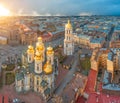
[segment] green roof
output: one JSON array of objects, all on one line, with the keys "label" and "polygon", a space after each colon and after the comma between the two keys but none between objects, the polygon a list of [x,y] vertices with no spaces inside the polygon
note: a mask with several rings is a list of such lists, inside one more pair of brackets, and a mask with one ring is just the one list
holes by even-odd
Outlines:
[{"label": "green roof", "polygon": [[44,80],[42,80],[41,85],[42,86],[44,87],[47,86],[48,83]]},{"label": "green roof", "polygon": [[18,81],[24,79],[24,75],[23,72],[18,73],[16,74],[16,78]]},{"label": "green roof", "polygon": [[49,95],[51,90],[49,89],[51,88],[48,88],[44,91],[45,95]]}]

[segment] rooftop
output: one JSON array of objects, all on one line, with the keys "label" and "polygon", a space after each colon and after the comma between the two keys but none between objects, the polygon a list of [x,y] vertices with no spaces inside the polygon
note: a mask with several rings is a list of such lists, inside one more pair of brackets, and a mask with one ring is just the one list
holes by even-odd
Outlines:
[{"label": "rooftop", "polygon": [[80,38],[90,40],[92,38],[90,36],[83,34],[78,34],[77,36]]},{"label": "rooftop", "polygon": [[84,92],[88,93],[88,94],[95,91],[95,86],[97,75],[97,71],[96,71],[92,69],[91,68],[89,73],[87,82]]},{"label": "rooftop", "polygon": [[97,43],[101,44],[104,40],[105,42],[105,38],[101,38],[103,37],[99,38],[95,38],[91,39],[91,41],[89,42],[93,43]]},{"label": "rooftop", "polygon": [[120,103],[120,97],[118,96],[114,96],[100,93],[91,93],[86,103]]},{"label": "rooftop", "polygon": [[113,54],[114,53],[110,52],[108,54],[108,60],[112,61],[113,59]]}]

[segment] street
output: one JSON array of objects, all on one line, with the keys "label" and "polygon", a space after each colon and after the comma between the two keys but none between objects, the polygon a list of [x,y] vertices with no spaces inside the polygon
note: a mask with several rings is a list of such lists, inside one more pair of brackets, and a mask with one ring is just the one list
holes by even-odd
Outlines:
[{"label": "street", "polygon": [[[74,75],[74,74],[77,70],[76,66],[78,62],[79,58],[79,54],[77,51],[74,55],[74,62],[71,68],[65,77],[62,81],[60,85],[54,90],[54,94],[56,95],[60,95],[62,92],[63,90],[64,92],[64,89],[67,85],[72,79]],[[51,99],[52,99],[51,97],[48,101],[48,103],[52,103]]]},{"label": "street", "polygon": [[55,94],[59,95],[63,90],[68,83],[72,80],[73,76],[73,75],[76,71],[77,70],[76,66],[78,62],[79,57],[78,54],[77,52],[74,56],[74,62],[71,69],[69,71],[59,86],[60,87],[57,87],[55,91],[54,90]]},{"label": "street", "polygon": [[110,32],[108,34],[106,42],[106,48],[109,48],[109,42],[111,41],[112,35],[114,32],[114,30],[115,26],[112,26]]}]

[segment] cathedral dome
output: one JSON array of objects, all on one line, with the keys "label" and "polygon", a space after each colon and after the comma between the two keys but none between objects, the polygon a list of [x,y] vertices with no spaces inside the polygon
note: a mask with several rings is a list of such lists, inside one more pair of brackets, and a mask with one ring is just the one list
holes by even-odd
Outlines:
[{"label": "cathedral dome", "polygon": [[32,45],[29,45],[28,48],[27,53],[34,53],[34,49]]},{"label": "cathedral dome", "polygon": [[42,37],[38,37],[38,42],[36,44],[36,49],[39,51],[43,51],[44,49],[44,44],[42,42]]},{"label": "cathedral dome", "polygon": [[47,49],[47,54],[53,54],[54,52],[52,47],[50,45]]},{"label": "cathedral dome", "polygon": [[42,42],[42,37],[38,37],[38,42]]},{"label": "cathedral dome", "polygon": [[72,27],[71,22],[70,24],[70,20],[68,20],[68,22],[65,26],[66,28],[71,29]]},{"label": "cathedral dome", "polygon": [[46,74],[50,74],[54,71],[53,70],[52,66],[49,61],[47,61],[43,68],[44,73]]},{"label": "cathedral dome", "polygon": [[44,46],[41,44],[39,45],[37,45],[36,49],[39,51],[43,51],[44,50]]},{"label": "cathedral dome", "polygon": [[42,59],[42,54],[37,51],[36,50],[35,56],[35,60],[42,60],[43,58]]}]

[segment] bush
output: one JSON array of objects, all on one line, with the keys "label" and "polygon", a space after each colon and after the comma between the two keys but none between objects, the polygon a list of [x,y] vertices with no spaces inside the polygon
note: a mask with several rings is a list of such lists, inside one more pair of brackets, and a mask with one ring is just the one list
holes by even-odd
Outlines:
[{"label": "bush", "polygon": [[15,75],[12,73],[6,73],[5,80],[6,78],[6,85],[10,85],[10,84],[14,83],[15,79]]},{"label": "bush", "polygon": [[82,68],[86,71],[90,71],[89,70],[91,67],[90,58],[86,58],[83,60],[81,60],[81,64]]},{"label": "bush", "polygon": [[14,70],[15,66],[15,64],[8,64],[6,70],[6,71],[10,71]]},{"label": "bush", "polygon": [[0,88],[2,88],[3,84],[3,70],[1,70],[0,79]]}]

